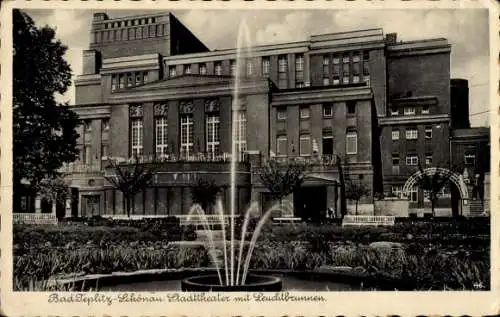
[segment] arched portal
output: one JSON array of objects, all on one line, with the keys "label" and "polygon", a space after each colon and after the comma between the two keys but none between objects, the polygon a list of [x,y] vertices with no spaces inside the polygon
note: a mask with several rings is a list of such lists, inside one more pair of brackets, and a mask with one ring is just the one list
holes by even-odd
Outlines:
[{"label": "arched portal", "polygon": [[438,174],[444,177],[448,177],[451,182],[456,185],[460,193],[460,198],[464,201],[468,200],[469,198],[468,190],[462,175],[453,172],[448,169],[444,168],[435,167],[431,167],[417,172],[410,176],[404,185],[402,191],[403,196],[408,198],[408,194],[411,188],[415,186],[424,175],[428,175],[429,176],[433,175]]}]

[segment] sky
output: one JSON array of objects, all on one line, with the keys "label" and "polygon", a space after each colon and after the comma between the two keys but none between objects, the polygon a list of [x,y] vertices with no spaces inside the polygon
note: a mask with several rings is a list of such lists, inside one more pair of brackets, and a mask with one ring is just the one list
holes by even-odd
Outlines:
[{"label": "sky", "polygon": [[[384,34],[398,32],[398,40],[413,40],[431,38],[447,38],[452,47],[451,60],[451,78],[466,78],[469,82],[470,121],[473,126],[489,126],[489,40],[488,11],[484,9],[459,9],[407,10],[357,10],[256,10],[250,11],[236,10],[176,10],[170,11],[203,42],[211,49],[235,48],[239,23],[243,18],[247,22],[251,43],[256,45],[307,40],[310,35],[374,28],[383,28]],[[65,56],[71,66],[74,76],[82,73],[82,51],[89,48],[91,18],[95,10],[26,10],[38,26],[48,25],[56,28],[56,37],[69,48]],[[126,11],[108,10],[110,18],[148,13],[148,11]],[[58,100],[74,103],[74,86]]]}]

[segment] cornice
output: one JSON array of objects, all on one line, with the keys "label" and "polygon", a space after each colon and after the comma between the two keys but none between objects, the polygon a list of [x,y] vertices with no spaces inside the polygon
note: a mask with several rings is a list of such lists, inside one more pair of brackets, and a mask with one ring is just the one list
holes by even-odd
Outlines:
[{"label": "cornice", "polygon": [[100,85],[101,83],[101,75],[99,74],[91,74],[89,75],[79,75],[75,80],[75,86],[92,85]]},{"label": "cornice", "polygon": [[[233,94],[233,80],[226,79],[204,84],[184,82],[171,84],[168,80],[158,83],[153,87],[147,85],[126,91],[110,94],[109,102],[115,104],[119,104],[135,102],[145,102],[163,100],[174,100],[190,98],[209,97],[213,97]],[[268,93],[270,88],[268,79],[251,82],[241,82],[239,88],[239,93],[245,95]]]},{"label": "cornice", "polygon": [[389,57],[411,56],[420,55],[438,54],[443,53],[451,53],[451,45],[440,45],[435,47],[418,47],[400,48],[396,49],[392,48],[388,48],[387,52],[388,52]]},{"label": "cornice", "polygon": [[449,123],[451,119],[449,114],[441,114],[437,115],[426,115],[406,116],[382,117],[378,117],[379,123],[380,126],[387,125],[414,124],[418,124],[439,123]]},{"label": "cornice", "polygon": [[70,109],[74,111],[78,116],[81,119],[95,118],[110,117],[111,115],[111,106],[109,105],[95,105],[93,106],[72,106]]},{"label": "cornice", "polygon": [[300,91],[302,90],[283,92],[277,92],[272,94],[272,100],[271,105],[276,106],[309,103],[307,104],[316,103],[331,102],[351,100],[370,100],[373,96],[371,89],[366,87],[355,88],[335,88]]}]

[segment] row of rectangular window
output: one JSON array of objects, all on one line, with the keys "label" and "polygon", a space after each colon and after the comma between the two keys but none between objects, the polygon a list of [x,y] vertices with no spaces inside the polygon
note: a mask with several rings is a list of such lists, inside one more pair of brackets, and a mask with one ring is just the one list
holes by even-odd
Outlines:
[{"label": "row of rectangular window", "polygon": [[352,83],[356,84],[361,82],[361,78],[364,83],[370,83],[370,75],[368,62],[369,58],[369,51],[363,51],[363,69],[361,74],[360,64],[361,60],[359,52],[354,52],[353,54],[345,53],[341,56],[336,54],[332,57],[326,54],[323,58],[323,85],[330,85],[348,84]]},{"label": "row of rectangular window", "polygon": [[[419,159],[417,154],[407,154],[405,158],[405,164],[408,166],[418,166],[419,162]],[[397,154],[392,154],[392,163],[393,167],[399,167],[400,163],[400,155],[396,153]],[[425,157],[425,165],[427,166],[431,166],[432,164],[432,154],[426,154]]]},{"label": "row of rectangular window", "polygon": [[[356,131],[348,131],[346,135],[346,154],[357,154],[357,149],[358,137]],[[309,135],[299,135],[299,156],[310,156],[311,154],[312,146],[311,139]],[[288,156],[288,140],[287,136],[277,136],[276,142],[276,146],[277,156]],[[323,135],[323,154],[328,155],[333,154],[333,136],[329,135]],[[292,144],[292,151],[294,154],[295,150]]]},{"label": "row of rectangular window", "polygon": [[[299,119],[310,119],[310,106],[301,106],[299,110]],[[356,115],[356,101],[351,100],[346,102],[346,111],[348,115]],[[323,117],[328,118],[333,117],[333,105],[329,103],[322,105],[323,109]],[[277,120],[280,121],[287,120],[288,115],[287,114],[287,107],[278,107],[277,110]]]},{"label": "row of rectangular window", "polygon": [[122,27],[142,25],[154,23],[156,22],[156,18],[155,17],[151,17],[149,18],[135,19],[119,21],[111,22],[104,23],[104,27],[105,29]]},{"label": "row of rectangular window", "polygon": [[[206,132],[206,151],[212,159],[216,156],[220,154],[220,115],[213,113],[207,115],[205,120]],[[182,114],[180,117],[180,150],[181,156],[186,157],[194,154],[194,122],[192,114]],[[157,117],[155,120],[155,146],[157,155],[168,155],[168,123],[166,117]],[[143,118],[136,118],[131,120],[131,150],[132,156],[139,156],[143,155]],[[239,111],[236,120],[236,137],[235,141],[240,158],[246,150],[246,113],[243,111]]]},{"label": "row of rectangular window", "polygon": [[158,37],[161,37],[168,34],[168,24],[159,24],[155,25],[151,25],[140,27],[133,27],[113,30],[97,31],[93,33],[93,43],[108,43],[118,41],[123,41],[143,39]]},{"label": "row of rectangular window", "polygon": [[111,78],[111,91],[114,91],[128,87],[132,87],[142,85],[147,83],[149,79],[148,78],[148,72],[134,72],[136,73],[113,74]]},{"label": "row of rectangular window", "polygon": [[[405,157],[405,161],[406,165],[411,166],[417,166],[419,161],[418,155],[416,154],[410,154]],[[464,161],[465,165],[475,165],[475,155],[470,153],[465,153],[464,156]],[[398,168],[400,164],[400,157],[398,153],[392,155],[392,163],[394,169],[394,167]],[[432,154],[429,153],[425,155],[425,165],[428,166],[432,166]]]},{"label": "row of rectangular window", "polygon": [[[405,139],[410,140],[414,140],[418,139],[418,129],[416,128],[406,128],[405,133]],[[400,129],[398,128],[393,128],[391,137],[393,141],[399,140],[400,138]],[[432,127],[425,127],[425,139],[432,139]]]},{"label": "row of rectangular window", "polygon": [[[403,115],[407,116],[410,115],[416,115],[416,107],[409,106],[403,108]],[[391,116],[396,116],[400,115],[400,109],[396,107],[392,107],[394,108],[391,108]],[[420,114],[428,114],[430,113],[430,109],[429,106],[423,106],[420,112]]]}]

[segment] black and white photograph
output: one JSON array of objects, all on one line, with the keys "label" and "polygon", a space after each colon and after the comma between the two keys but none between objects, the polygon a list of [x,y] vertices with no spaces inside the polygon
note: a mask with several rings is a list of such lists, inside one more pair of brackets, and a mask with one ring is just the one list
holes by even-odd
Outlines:
[{"label": "black and white photograph", "polygon": [[492,153],[492,97],[490,34],[489,8],[403,9],[371,9],[278,10],[252,9],[237,10],[159,9],[71,9],[46,6],[42,8],[12,8],[12,85],[11,170],[12,246],[11,281],[6,286],[16,292],[72,293],[163,292],[216,294],[249,292],[264,295],[314,292],[318,297],[337,292],[488,292],[492,290],[491,230],[492,222],[491,188],[494,184]]}]

